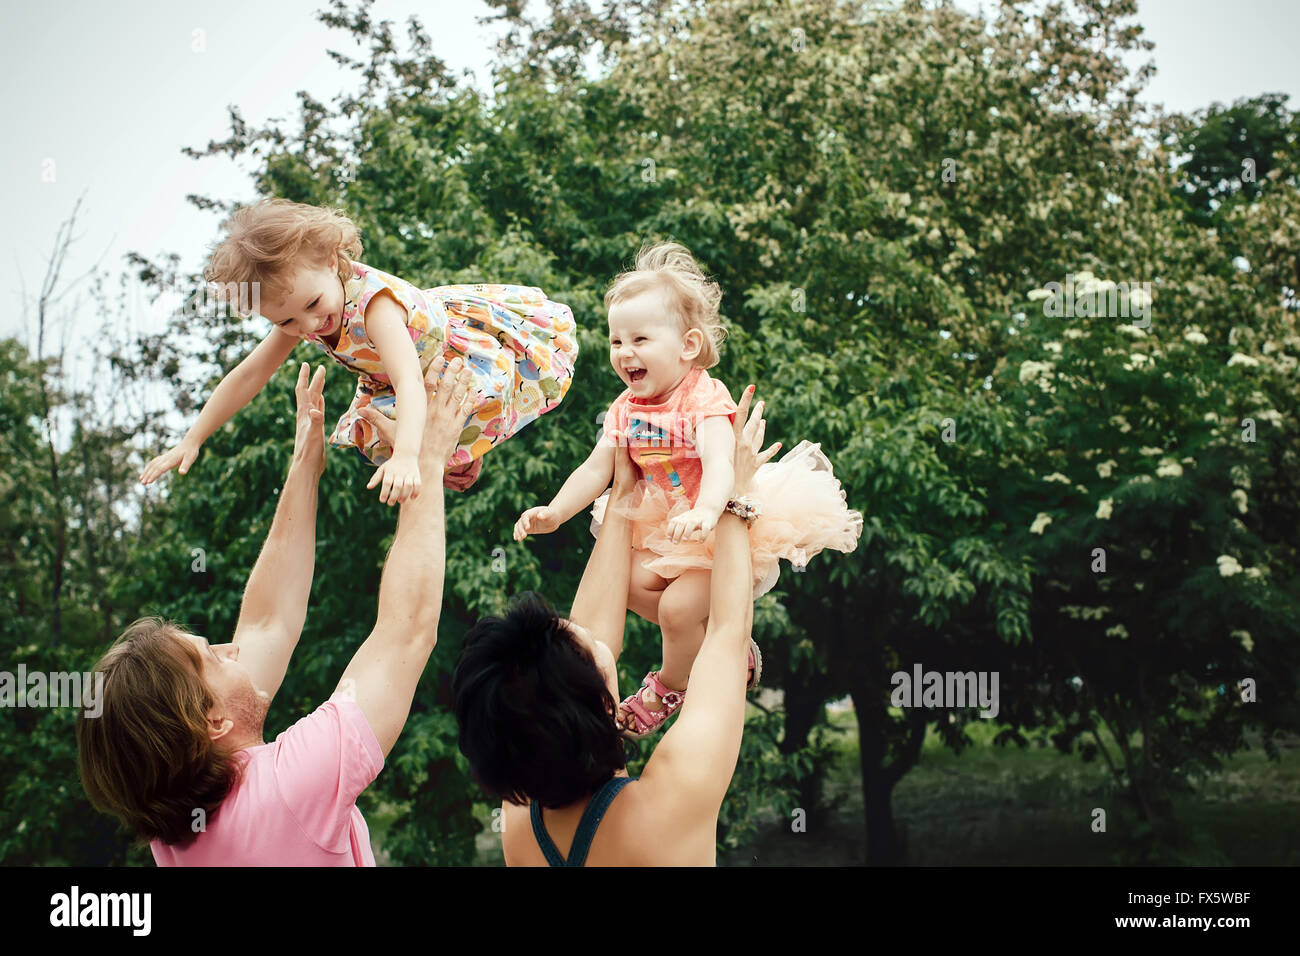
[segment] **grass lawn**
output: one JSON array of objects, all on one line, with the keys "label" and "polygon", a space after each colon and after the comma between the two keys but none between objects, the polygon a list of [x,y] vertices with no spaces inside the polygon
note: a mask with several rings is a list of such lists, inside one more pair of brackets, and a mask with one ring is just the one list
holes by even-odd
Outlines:
[{"label": "grass lawn", "polygon": [[[974,745],[958,756],[944,746],[934,728],[929,731],[919,764],[898,783],[893,796],[894,817],[907,837],[907,865],[930,866],[975,865],[1117,865],[1137,820],[1117,795],[1104,762],[1085,763],[1076,756],[1060,755],[1040,733],[1026,750],[989,744],[1002,727],[992,721],[967,728]],[[1291,741],[1280,763],[1270,763],[1255,737],[1251,749],[1235,754],[1218,774],[1195,782],[1197,792],[1174,799],[1179,844],[1186,863],[1212,865],[1297,865],[1300,858],[1300,741]],[[719,857],[723,865],[853,865],[866,859],[856,726],[850,709],[831,714],[832,725],[838,729],[838,759],[826,782],[825,797],[834,810],[803,833],[793,833],[785,820],[766,828],[755,843]],[[1093,808],[1106,809],[1106,833],[1092,832]]]}]

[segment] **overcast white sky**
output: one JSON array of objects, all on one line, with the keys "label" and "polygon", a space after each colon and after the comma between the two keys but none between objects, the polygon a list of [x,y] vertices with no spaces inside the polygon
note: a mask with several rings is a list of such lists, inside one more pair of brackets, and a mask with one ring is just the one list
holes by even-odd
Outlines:
[{"label": "overcast white sky", "polygon": [[[84,191],[83,213],[65,276],[79,275],[97,261],[116,274],[128,249],[150,257],[177,251],[186,267],[197,269],[218,232],[221,215],[194,209],[184,198],[187,192],[243,201],[255,198],[247,173],[225,159],[190,160],[179,153],[182,146],[201,147],[228,134],[227,106],[234,103],[253,126],[271,117],[295,118],[300,88],[325,102],[357,83],[326,56],[327,47],[356,55],[340,31],[327,29],[314,18],[321,0],[180,0],[162,5],[152,0],[64,0],[54,7],[6,2],[0,12],[0,32],[9,39],[2,81],[10,134],[0,158],[0,180],[9,227],[0,246],[11,307],[0,313],[0,335],[26,336],[21,290],[25,283],[29,303],[39,287],[58,228]],[[1293,0],[1139,0],[1139,20],[1156,46],[1151,54],[1159,71],[1147,90],[1147,100],[1181,112],[1264,92],[1287,92],[1291,109],[1300,109],[1300,61],[1293,46],[1300,29],[1300,5]],[[454,70],[471,69],[480,83],[488,81],[493,32],[475,21],[488,10],[481,0],[378,0],[373,14],[394,21],[401,41],[407,16],[417,14],[433,40],[434,52]],[[41,180],[49,159],[54,161],[54,183]],[[204,52],[194,52],[196,30],[203,30]]]}]

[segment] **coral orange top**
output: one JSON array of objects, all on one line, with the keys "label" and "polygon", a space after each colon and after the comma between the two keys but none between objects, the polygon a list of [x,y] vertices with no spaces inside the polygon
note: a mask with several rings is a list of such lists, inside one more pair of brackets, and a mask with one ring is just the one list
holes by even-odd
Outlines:
[{"label": "coral orange top", "polygon": [[630,389],[625,390],[608,409],[604,418],[602,444],[626,445],[645,479],[654,483],[667,495],[670,503],[684,497],[693,508],[698,496],[703,470],[695,439],[699,424],[706,418],[725,415],[733,422],[737,407],[724,384],[710,376],[704,368],[694,367],[663,402],[653,404],[633,397]]}]

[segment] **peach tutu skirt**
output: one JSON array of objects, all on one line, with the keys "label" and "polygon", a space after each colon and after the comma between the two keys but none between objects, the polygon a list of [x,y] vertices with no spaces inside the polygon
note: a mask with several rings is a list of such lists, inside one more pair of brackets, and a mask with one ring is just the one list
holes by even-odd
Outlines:
[{"label": "peach tutu skirt", "polygon": [[[773,588],[779,577],[779,559],[784,558],[801,572],[811,558],[826,548],[848,553],[856,549],[863,525],[863,514],[848,508],[845,494],[819,444],[802,441],[781,458],[761,465],[756,473],[752,495],[761,503],[762,513],[749,528],[755,599]],[[712,568],[716,532],[711,532],[704,540],[673,543],[666,532],[668,520],[690,509],[687,498],[670,499],[654,482],[642,481],[622,511],[631,520],[633,548],[651,550],[655,556],[644,561],[645,568],[669,580],[688,570]],[[591,533],[597,536],[608,502],[608,491],[593,503]]]}]

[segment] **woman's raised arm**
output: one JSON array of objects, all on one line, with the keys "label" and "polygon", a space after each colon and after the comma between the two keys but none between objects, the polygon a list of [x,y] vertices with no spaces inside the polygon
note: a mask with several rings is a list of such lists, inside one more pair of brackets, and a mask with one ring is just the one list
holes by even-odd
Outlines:
[{"label": "woman's raised arm", "polygon": [[631,525],[615,504],[632,494],[638,475],[625,446],[612,448],[614,460],[614,481],[598,537],[592,551],[570,611],[569,620],[588,629],[593,637],[608,646],[616,659],[620,653],[624,635],[631,560]]},{"label": "woman's raised arm", "polygon": [[[666,782],[681,820],[696,824],[715,821],[736,766],[744,724],[748,658],[753,606],[752,564],[746,521],[729,511],[724,511],[715,529],[715,547],[712,571],[710,613],[705,638],[690,674],[690,692],[675,723],[651,756],[641,779]],[[735,421],[735,482],[732,498],[749,493],[756,469],[776,453],[779,443],[760,453],[765,430],[762,401],[748,414],[754,388],[750,385],[739,403]]]}]

